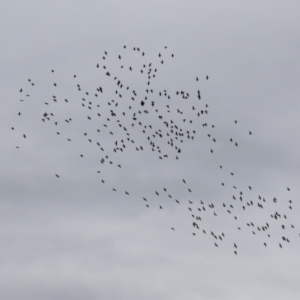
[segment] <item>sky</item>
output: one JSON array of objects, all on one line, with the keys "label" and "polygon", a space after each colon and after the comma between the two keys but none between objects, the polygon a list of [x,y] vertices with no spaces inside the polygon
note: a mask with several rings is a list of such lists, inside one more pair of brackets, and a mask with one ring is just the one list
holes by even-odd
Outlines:
[{"label": "sky", "polygon": [[[8,300],[27,299],[117,300],[238,299],[298,299],[300,294],[298,253],[300,248],[299,193],[299,91],[299,1],[32,1],[0,1],[1,70],[0,149],[1,158],[0,237],[0,298]],[[172,135],[174,145],[168,144],[172,124],[183,129],[182,144]],[[149,145],[148,135],[155,144],[154,152]],[[153,76],[148,86],[147,72]],[[196,116],[201,109],[208,112]],[[132,122],[134,111],[138,121]],[[202,99],[196,98],[198,89]],[[49,121],[42,116],[46,111]]]}]

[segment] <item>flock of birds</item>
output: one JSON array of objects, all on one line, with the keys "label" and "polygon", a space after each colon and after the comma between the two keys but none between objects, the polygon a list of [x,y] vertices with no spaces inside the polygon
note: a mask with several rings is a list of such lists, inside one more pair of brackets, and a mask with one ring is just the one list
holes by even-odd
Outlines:
[{"label": "flock of birds", "polygon": [[[174,58],[174,54],[170,53],[166,46],[151,62],[146,60],[147,54],[138,47],[129,48],[124,45],[123,52],[113,58],[115,67],[122,69],[124,81],[113,68],[110,69],[107,62],[109,55],[106,50],[102,57],[102,63],[95,63],[94,67],[104,81],[110,81],[108,88],[102,85],[95,86],[93,90],[87,88],[78,82],[77,74],[72,75],[74,81],[73,88],[77,96],[69,98],[60,95],[63,89],[59,89],[62,84],[56,77],[56,70],[51,70],[53,94],[43,103],[39,118],[44,127],[50,128],[60,141],[73,142],[74,138],[69,135],[76,129],[70,129],[74,120],[70,116],[61,115],[69,111],[68,106],[80,110],[80,114],[84,120],[86,130],[80,133],[80,139],[76,136],[77,142],[83,142],[86,148],[93,147],[98,149],[100,163],[97,172],[102,184],[107,185],[102,166],[110,166],[116,172],[123,167],[118,160],[119,155],[123,155],[127,151],[145,151],[147,156],[156,155],[158,160],[171,160],[175,162],[180,159],[187,142],[193,143],[199,131],[205,131],[212,144],[216,143],[216,139],[208,129],[213,129],[216,125],[209,123],[209,105],[203,101],[199,88],[194,94],[183,90],[171,91],[155,89],[154,81],[157,77],[160,69],[168,62]],[[217,232],[205,229],[204,214],[211,214],[217,216],[223,213],[236,222],[238,218],[237,213],[251,208],[264,209],[265,203],[269,201],[276,205],[278,201],[276,197],[268,201],[261,195],[255,195],[250,184],[247,190],[252,192],[251,200],[244,196],[245,192],[233,186],[232,200],[221,203],[208,203],[202,200],[197,202],[185,199],[179,199],[166,188],[161,189],[153,189],[153,194],[149,197],[141,194],[141,201],[144,201],[146,208],[165,209],[161,199],[169,199],[177,205],[182,205],[190,212],[192,235],[206,234],[211,236],[215,247],[219,247],[226,238],[224,231]],[[279,229],[296,228],[293,224],[289,223],[287,213],[275,211],[262,224],[258,225],[248,220],[236,228],[241,231],[243,225],[249,227],[251,235],[262,234],[265,238],[263,247],[268,247],[268,240],[271,236],[271,227],[279,223]],[[28,79],[27,85],[19,90],[23,98],[19,101],[33,103],[30,97],[36,87],[34,80]],[[138,67],[127,64],[123,56],[132,50],[134,55],[138,55],[145,61]],[[144,90],[133,88],[128,82],[133,74],[141,76],[145,86]],[[30,135],[14,125],[11,129],[15,134],[19,133],[21,139],[17,149],[21,149],[24,142],[30,141]],[[117,186],[110,186],[112,192],[121,193],[125,196],[131,196],[131,189],[121,191]],[[277,245],[282,248],[285,243],[290,243],[290,237],[284,233]],[[180,179],[189,196],[193,193],[186,179]],[[210,79],[208,75],[203,78],[196,77],[195,81],[205,82]],[[234,255],[238,254],[237,241],[232,244]],[[239,146],[238,141],[229,137],[229,141],[235,147]],[[292,210],[292,200],[287,200],[286,205],[288,211]],[[78,159],[84,159],[87,155],[83,152],[79,152]],[[64,180],[59,172],[54,175],[57,179]],[[21,109],[17,113],[20,118],[25,116]],[[232,120],[233,124],[238,125],[238,120]],[[213,147],[207,151],[214,154]],[[249,130],[247,134],[251,136],[253,132]],[[225,182],[221,182],[220,187],[225,186]],[[160,199],[158,204],[153,198]],[[230,176],[234,176],[234,172],[230,172]],[[107,100],[109,96],[114,99]],[[180,102],[184,105],[176,105]],[[193,105],[189,104],[192,99]],[[224,166],[220,165],[221,171]],[[170,229],[175,231],[174,226]],[[59,109],[55,108],[60,104]]]}]

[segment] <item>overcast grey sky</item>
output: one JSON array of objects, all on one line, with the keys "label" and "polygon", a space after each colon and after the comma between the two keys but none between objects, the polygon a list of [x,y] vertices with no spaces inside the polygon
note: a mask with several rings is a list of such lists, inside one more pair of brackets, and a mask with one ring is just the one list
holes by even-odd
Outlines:
[{"label": "overcast grey sky", "polygon": [[[300,294],[299,279],[299,187],[299,72],[300,68],[299,51],[299,1],[41,1],[0,1],[1,71],[0,150],[1,155],[0,240],[0,298],[8,300],[63,299],[119,300],[156,299],[231,299],[298,299]],[[172,146],[167,144],[167,129],[149,102],[154,100],[163,120],[172,120],[186,131],[197,130],[193,140],[184,136],[179,160]],[[118,118],[127,129],[135,143],[126,142],[126,151],[112,152],[114,141],[128,138],[109,114],[111,107],[106,104],[113,99],[118,102]],[[148,86],[140,71],[143,64],[157,66],[157,75]],[[153,139],[163,152],[151,151],[147,136],[161,129],[165,137]],[[131,126],[133,112],[137,112],[140,122],[154,127],[145,134],[138,124]],[[41,121],[43,112],[53,113],[54,117],[48,122]],[[92,103],[92,111],[81,105],[83,96]],[[153,89],[143,108],[139,102],[146,97],[146,88]],[[189,100],[176,96],[176,91],[184,91],[190,94]],[[117,87],[114,75],[125,85],[121,90]],[[195,116],[200,109],[208,109],[208,115]],[[97,97],[93,96],[100,85],[105,91]],[[96,114],[96,103],[101,105],[101,119]],[[160,97],[158,93],[165,90],[171,99]],[[276,220],[271,217],[276,211],[282,216]],[[106,155],[110,156],[104,165],[99,162]],[[271,226],[265,233],[262,228],[267,222]],[[148,109],[150,114],[138,114],[143,109]],[[105,152],[94,146],[99,141]],[[132,89],[139,95],[132,101]],[[196,99],[198,88],[201,92],[201,100]],[[158,159],[160,154],[168,154],[168,158]],[[201,221],[194,219],[192,214],[201,216]],[[219,237],[217,241],[211,234],[211,230]],[[290,243],[283,241],[282,236],[288,237]],[[195,220],[199,226],[199,230],[192,225]],[[115,93],[116,89],[122,94],[122,99]],[[111,71],[111,77],[105,76],[106,71]],[[182,115],[176,113],[177,108],[183,111]],[[145,151],[135,150],[142,145]],[[267,202],[258,199],[260,194]],[[252,200],[255,206],[246,205]],[[165,105],[171,106],[169,114]],[[231,137],[238,147],[229,141]],[[132,51],[137,46],[141,51]],[[108,53],[103,61],[104,51]],[[241,190],[243,201],[239,200]]]}]

